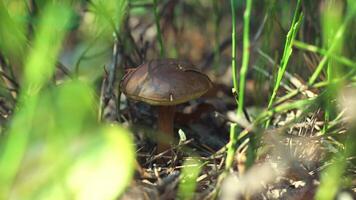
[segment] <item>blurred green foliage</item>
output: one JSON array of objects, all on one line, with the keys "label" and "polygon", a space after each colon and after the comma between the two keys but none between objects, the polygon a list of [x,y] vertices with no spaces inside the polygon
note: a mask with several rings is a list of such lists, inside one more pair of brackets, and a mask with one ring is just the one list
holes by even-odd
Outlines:
[{"label": "blurred green foliage", "polygon": [[[347,27],[356,14],[356,1],[350,1],[346,4],[341,1],[327,1],[324,6],[324,12],[321,19],[323,38],[323,44],[328,51],[325,57],[323,58],[327,64],[326,74],[329,82],[339,79],[345,75],[348,71],[352,72],[353,68],[346,68],[338,63],[334,57],[328,58],[329,54],[333,54],[337,57],[343,56],[344,52],[345,31],[347,33]],[[344,184],[344,178],[343,176],[346,170],[348,158],[355,155],[355,145],[349,140],[347,140],[343,149],[333,155],[332,164],[323,171],[321,177],[321,183],[316,194],[316,199],[321,200],[335,199],[337,193]],[[336,118],[337,114],[337,107],[334,102],[329,101],[336,95],[340,96],[340,88],[345,87],[343,80],[329,85],[326,92],[326,98],[324,99],[326,112],[325,116],[326,128],[327,130],[329,121]],[[348,131],[349,138],[355,137],[355,128],[353,124]],[[346,15],[343,11],[346,5],[348,5]]]},{"label": "blurred green foliage", "polygon": [[[3,54],[7,57],[18,65],[22,64],[20,60],[24,58],[25,49],[26,45],[26,38],[25,34],[26,30],[25,24],[25,20],[22,20],[25,16],[24,2],[15,1],[7,4],[11,5],[5,5],[4,1],[0,1],[0,17],[1,21],[0,26],[0,49]],[[15,15],[10,17],[10,14]]]},{"label": "blurred green foliage", "polygon": [[[19,64],[22,62],[12,62],[11,58],[18,59],[23,59],[24,67],[17,107],[11,121],[2,136],[0,144],[0,199],[113,199],[122,193],[132,178],[135,160],[135,151],[130,132],[116,125],[105,125],[98,123],[96,115],[98,100],[92,88],[91,82],[85,82],[74,79],[59,85],[49,84],[56,68],[58,56],[66,35],[71,28],[75,19],[71,1],[44,1],[38,4],[42,7],[37,22],[34,27],[34,38],[31,42],[25,36],[26,23],[18,21],[17,17],[27,15],[21,11],[18,16],[10,16],[13,2],[21,5],[21,1],[7,2],[0,1],[0,49],[11,63]],[[116,9],[123,9],[127,1],[112,1],[106,5],[100,1],[92,1],[97,2],[103,12],[93,13],[98,19],[110,19],[116,21],[115,29],[109,29],[105,26],[96,26],[99,32],[106,32],[106,34],[118,33],[120,24],[124,14]]]}]

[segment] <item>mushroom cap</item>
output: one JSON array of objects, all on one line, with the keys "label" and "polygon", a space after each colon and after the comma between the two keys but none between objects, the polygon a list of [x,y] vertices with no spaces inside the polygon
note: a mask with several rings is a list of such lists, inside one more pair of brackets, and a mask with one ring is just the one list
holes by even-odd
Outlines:
[{"label": "mushroom cap", "polygon": [[163,59],[161,60],[153,60],[143,64],[126,74],[123,78],[120,85],[122,92],[129,98],[136,100],[145,102],[152,105],[173,105],[180,104],[199,97],[208,91],[212,87],[212,83],[208,76],[195,69],[190,63],[173,59]]}]

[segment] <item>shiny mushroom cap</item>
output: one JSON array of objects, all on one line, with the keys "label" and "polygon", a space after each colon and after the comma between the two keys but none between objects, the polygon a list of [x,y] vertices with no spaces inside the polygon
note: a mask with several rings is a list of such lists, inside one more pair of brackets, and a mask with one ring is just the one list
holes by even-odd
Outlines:
[{"label": "shiny mushroom cap", "polygon": [[186,62],[172,59],[165,59],[161,60],[153,60],[147,63],[145,63],[134,69],[124,76],[120,84],[121,90],[127,97],[132,99],[145,102],[152,105],[173,105],[180,104],[199,97],[208,91],[212,87],[212,83],[208,76],[207,76],[196,69],[190,64]]}]

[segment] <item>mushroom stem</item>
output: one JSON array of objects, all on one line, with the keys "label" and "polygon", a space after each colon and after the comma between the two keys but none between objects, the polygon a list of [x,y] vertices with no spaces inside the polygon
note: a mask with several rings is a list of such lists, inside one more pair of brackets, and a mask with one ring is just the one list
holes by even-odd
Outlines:
[{"label": "mushroom stem", "polygon": [[173,125],[175,112],[175,106],[159,106],[158,109],[158,130],[162,133],[164,134],[162,138],[158,138],[157,143],[157,152],[160,153],[170,148],[171,147],[171,143],[174,137],[174,129]]}]

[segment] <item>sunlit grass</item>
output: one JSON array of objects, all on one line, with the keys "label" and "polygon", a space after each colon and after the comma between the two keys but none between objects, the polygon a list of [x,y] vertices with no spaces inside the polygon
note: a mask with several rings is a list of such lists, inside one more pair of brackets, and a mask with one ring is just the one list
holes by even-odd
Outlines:
[{"label": "sunlit grass", "polygon": [[[232,72],[233,88],[232,90],[235,96],[238,90],[238,80],[237,75],[238,77],[237,70],[236,54],[237,48],[236,39],[236,2],[235,0],[231,0],[230,2],[231,12],[231,16],[232,20],[231,21],[232,25],[231,38],[232,36],[231,55],[231,60],[232,58],[231,64]],[[230,129],[230,140],[228,146],[227,156],[225,166],[226,170],[227,169],[231,168],[235,151],[236,151],[236,141],[237,135],[236,124],[232,123],[231,122]]]},{"label": "sunlit grass", "polygon": [[179,199],[186,200],[194,199],[194,194],[196,187],[197,183],[197,179],[200,172],[202,163],[198,160],[195,158],[191,158],[193,159],[186,160],[183,165],[184,167],[181,174],[180,178],[181,180],[179,185],[178,194]]},{"label": "sunlit grass", "polygon": [[243,41],[243,51],[242,64],[240,70],[240,81],[238,93],[239,97],[238,98],[238,104],[237,115],[242,116],[244,107],[245,105],[245,91],[246,79],[248,68],[250,53],[250,35],[249,37],[250,31],[250,18],[251,14],[252,0],[247,0],[246,3],[246,8],[245,10],[243,20],[244,18]]}]

